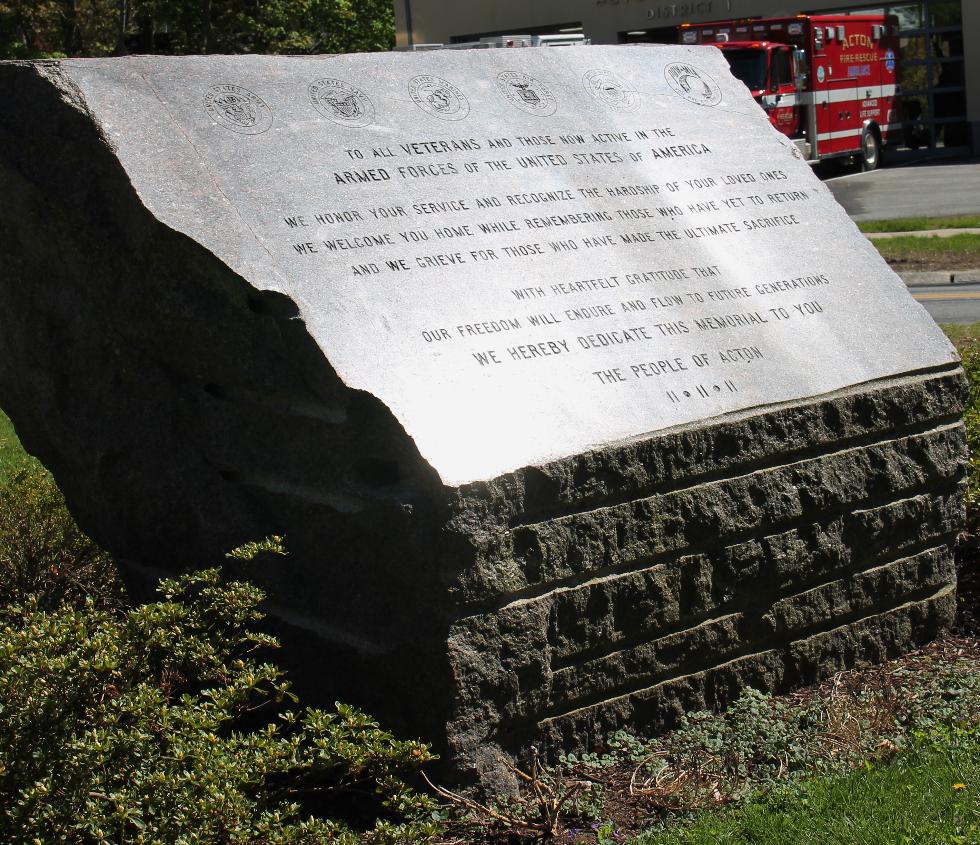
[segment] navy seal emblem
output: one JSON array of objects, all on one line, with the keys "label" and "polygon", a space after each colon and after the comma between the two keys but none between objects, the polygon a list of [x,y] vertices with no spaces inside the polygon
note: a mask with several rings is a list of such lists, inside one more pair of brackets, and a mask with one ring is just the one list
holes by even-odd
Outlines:
[{"label": "navy seal emblem", "polygon": [[418,75],[409,81],[409,94],[420,110],[444,120],[454,121],[463,119],[469,114],[470,108],[469,102],[460,89],[445,79],[429,75]]},{"label": "navy seal emblem", "polygon": [[620,78],[610,71],[601,69],[594,69],[587,72],[583,78],[583,86],[588,93],[605,106],[622,111],[629,112],[635,111],[639,105],[639,98],[636,92],[628,88]]},{"label": "navy seal emblem", "polygon": [[721,101],[722,97],[720,87],[711,76],[691,64],[675,62],[667,65],[665,69],[665,77],[669,86],[675,93],[691,102],[706,106],[717,106]]},{"label": "navy seal emblem", "polygon": [[550,90],[538,80],[522,72],[510,71],[501,73],[496,78],[497,89],[509,102],[524,111],[535,115],[546,116],[553,114],[557,108],[557,100]]},{"label": "navy seal emblem", "polygon": [[310,83],[308,91],[312,105],[321,115],[335,123],[351,127],[361,127],[373,122],[375,115],[374,105],[370,98],[358,88],[338,79],[330,78],[323,78]]},{"label": "navy seal emblem", "polygon": [[222,84],[211,87],[204,96],[204,106],[207,113],[215,122],[231,130],[241,134],[261,134],[269,129],[273,122],[273,114],[268,105],[252,91],[238,85]]}]

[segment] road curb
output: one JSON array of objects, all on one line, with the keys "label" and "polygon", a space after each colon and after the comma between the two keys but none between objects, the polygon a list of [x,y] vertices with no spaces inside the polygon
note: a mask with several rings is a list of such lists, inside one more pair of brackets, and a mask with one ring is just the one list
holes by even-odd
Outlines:
[{"label": "road curb", "polygon": [[898,274],[907,286],[948,286],[957,284],[980,283],[980,268],[972,269],[919,272],[907,272]]},{"label": "road curb", "polygon": [[980,228],[955,228],[885,232],[864,232],[865,237],[871,240],[886,240],[896,238],[903,238],[916,237],[931,238],[935,237],[942,238],[952,237],[963,234],[980,234]]}]

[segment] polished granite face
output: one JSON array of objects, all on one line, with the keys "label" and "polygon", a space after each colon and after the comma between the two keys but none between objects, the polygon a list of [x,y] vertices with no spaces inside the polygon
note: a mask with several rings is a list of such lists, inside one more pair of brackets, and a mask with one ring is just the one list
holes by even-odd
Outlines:
[{"label": "polished granite face", "polygon": [[257,289],[279,291],[294,301],[308,330],[344,383],[385,403],[446,484],[460,484],[741,410],[818,396],[841,388],[956,361],[954,349],[762,111],[713,48],[654,46],[455,51],[317,57],[154,57],[60,62],[59,72],[75,85],[146,207],[164,224],[196,240]]}]

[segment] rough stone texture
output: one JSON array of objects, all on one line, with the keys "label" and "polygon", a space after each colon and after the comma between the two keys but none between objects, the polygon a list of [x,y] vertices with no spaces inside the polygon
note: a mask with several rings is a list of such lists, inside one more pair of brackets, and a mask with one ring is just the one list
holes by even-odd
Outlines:
[{"label": "rough stone texture", "polygon": [[395,727],[437,742],[457,779],[501,784],[501,760],[538,741],[547,750],[590,747],[614,727],[667,728],[685,709],[721,706],[747,684],[769,690],[816,679],[847,665],[883,659],[929,639],[951,622],[955,604],[951,546],[962,519],[964,377],[955,358],[801,401],[751,408],[462,485],[445,484],[383,402],[339,378],[289,297],[253,285],[198,242],[164,225],[146,208],[77,91],[57,65],[0,65],[0,405],[10,414],[25,445],[52,469],[82,527],[129,564],[133,584],[180,565],[208,563],[245,539],[285,533],[291,553],[286,563],[254,573],[272,595],[270,610],[302,671],[298,685],[323,701],[338,697],[361,704]]},{"label": "rough stone texture", "polygon": [[855,662],[885,659],[935,635],[952,621],[954,605],[952,546],[962,520],[961,503],[964,453],[962,376],[957,371],[913,376],[789,407],[516,474],[481,489],[461,491],[462,519],[500,525],[474,545],[473,564],[456,584],[469,612],[451,625],[451,650],[472,693],[461,702],[458,739],[476,752],[504,733],[511,748],[545,735],[554,747],[592,747],[610,730],[625,724],[670,725],[684,710],[724,705],[745,683],[768,691],[819,678]]}]

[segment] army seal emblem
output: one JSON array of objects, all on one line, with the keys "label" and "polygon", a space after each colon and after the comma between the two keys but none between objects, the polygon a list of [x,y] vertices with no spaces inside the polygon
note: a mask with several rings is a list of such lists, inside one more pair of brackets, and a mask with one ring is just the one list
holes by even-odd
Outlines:
[{"label": "army seal emblem", "polygon": [[594,69],[587,72],[583,78],[583,86],[588,93],[602,104],[610,108],[625,112],[635,111],[639,105],[639,98],[636,92],[628,88],[619,77],[610,71],[599,69]]},{"label": "army seal emblem", "polygon": [[375,113],[373,102],[363,91],[339,79],[323,78],[310,83],[308,91],[311,102],[319,114],[337,124],[352,127],[362,127],[374,121]]},{"label": "army seal emblem", "polygon": [[222,84],[211,87],[204,96],[204,108],[208,115],[218,124],[237,133],[253,135],[265,132],[273,125],[273,114],[268,105],[255,93],[241,86],[229,84]]},{"label": "army seal emblem", "polygon": [[711,76],[691,64],[675,62],[667,65],[665,69],[665,77],[668,84],[674,93],[694,103],[705,106],[716,106],[721,102],[722,96],[720,87]]},{"label": "army seal emblem", "polygon": [[526,112],[540,116],[547,116],[553,114],[557,108],[557,100],[550,90],[538,80],[522,72],[510,71],[501,73],[495,78],[498,90],[511,104]]},{"label": "army seal emblem", "polygon": [[423,111],[444,120],[455,121],[463,119],[469,114],[470,108],[469,102],[460,89],[445,79],[429,75],[418,75],[409,81],[409,93],[416,106]]}]

